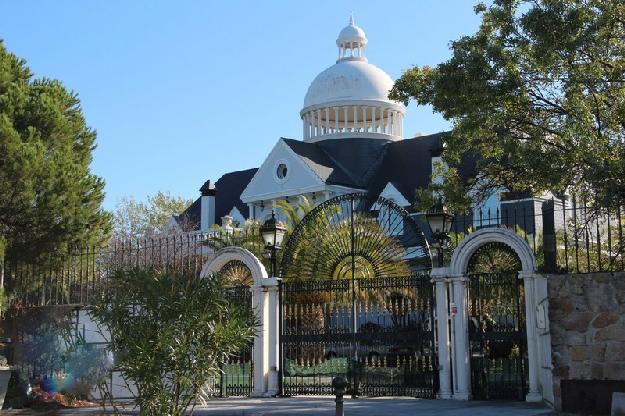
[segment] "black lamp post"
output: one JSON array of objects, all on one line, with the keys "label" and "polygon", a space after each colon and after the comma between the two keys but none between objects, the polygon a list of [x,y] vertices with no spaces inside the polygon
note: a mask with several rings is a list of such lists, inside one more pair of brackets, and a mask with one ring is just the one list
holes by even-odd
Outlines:
[{"label": "black lamp post", "polygon": [[439,267],[444,267],[444,247],[449,238],[449,234],[453,219],[453,215],[449,213],[441,199],[439,199],[437,203],[426,214],[426,219],[430,227],[435,244],[433,244],[438,250]]},{"label": "black lamp post", "polygon": [[276,250],[280,249],[287,230],[286,226],[275,218],[275,214],[272,209],[272,215],[260,228],[260,233],[266,249],[270,251],[271,267],[271,277],[275,277],[276,273]]}]

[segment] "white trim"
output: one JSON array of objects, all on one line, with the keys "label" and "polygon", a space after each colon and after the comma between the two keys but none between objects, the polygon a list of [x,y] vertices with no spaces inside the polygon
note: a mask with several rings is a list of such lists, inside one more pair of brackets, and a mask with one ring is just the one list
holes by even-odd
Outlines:
[{"label": "white trim", "polygon": [[401,207],[406,207],[411,205],[410,203],[396,187],[389,181],[387,184],[379,195],[379,197],[383,197],[383,198],[391,200]]},{"label": "white trim", "polygon": [[404,115],[406,111],[406,107],[402,104],[394,101],[368,100],[337,100],[311,105],[303,108],[300,112],[300,118],[310,111],[330,107],[357,106],[369,106],[384,107],[387,109],[392,109]]},{"label": "white trim", "polygon": [[320,136],[316,136],[308,138],[304,141],[307,143],[313,143],[320,142],[326,140],[331,140],[351,138],[364,138],[380,140],[393,141],[398,141],[403,139],[403,137],[398,135],[386,134],[382,133],[362,132],[349,132],[345,133],[341,132],[343,133],[327,134]]},{"label": "white trim", "polygon": [[267,272],[259,259],[254,256],[250,251],[240,247],[227,247],[221,249],[216,252],[214,257],[205,264],[202,269],[200,275],[201,278],[207,277],[211,273],[219,272],[227,263],[234,260],[243,262],[251,272],[255,285],[263,285],[263,280],[268,278]]},{"label": "white trim", "polygon": [[527,402],[553,401],[553,385],[550,371],[540,370],[551,366],[551,341],[549,332],[541,329],[541,327],[548,327],[548,315],[541,316],[543,321],[540,326],[536,314],[548,309],[548,299],[546,279],[536,274],[537,265],[535,256],[527,242],[510,229],[497,227],[479,229],[465,238],[454,251],[448,271],[453,285],[453,300],[458,308],[458,313],[452,321],[452,334],[454,339],[453,354],[456,364],[456,379],[462,381],[454,391],[454,398],[465,400],[469,398],[471,385],[468,373],[468,366],[464,363],[469,363],[468,334],[466,308],[468,292],[466,286],[468,264],[470,259],[479,248],[491,242],[503,243],[516,253],[521,263],[521,270],[518,274],[518,278],[523,280],[525,299],[525,318],[528,361],[529,390],[526,398]]},{"label": "white trim", "polygon": [[255,195],[253,200],[250,199],[242,201],[246,203],[254,203],[260,201],[264,201],[287,197],[303,195],[307,193],[318,192],[325,192],[330,191],[338,194],[360,192],[367,192],[363,189],[346,187],[337,185],[326,185],[324,186],[318,186],[301,188],[287,192],[277,192],[266,194],[261,194]]},{"label": "white trim", "polygon": [[454,251],[450,263],[450,271],[453,276],[465,274],[467,270],[469,261],[476,250],[485,244],[492,242],[501,242],[509,246],[518,256],[521,262],[523,272],[535,272],[537,268],[536,259],[530,247],[522,238],[512,231],[506,228],[496,227],[489,227],[470,234],[469,236],[462,240],[458,247]]}]

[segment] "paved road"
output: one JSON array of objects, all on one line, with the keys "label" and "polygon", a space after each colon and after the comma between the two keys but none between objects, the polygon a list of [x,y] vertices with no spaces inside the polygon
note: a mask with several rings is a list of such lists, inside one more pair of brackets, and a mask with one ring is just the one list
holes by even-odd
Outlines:
[{"label": "paved road", "polygon": [[[477,416],[528,416],[547,415],[552,414],[550,410],[540,405],[517,402],[485,402],[473,401],[465,402],[446,400],[426,400],[399,398],[368,398],[354,400],[346,399],[345,406],[345,416],[460,416],[464,415]],[[216,399],[210,402],[210,406],[196,408],[196,415],[202,416],[334,416],[334,406],[333,397],[303,398],[250,399]],[[48,414],[89,416],[103,414],[99,411],[94,409],[82,409],[73,411],[67,410]],[[7,412],[6,415],[20,415],[33,413],[19,413]]]}]

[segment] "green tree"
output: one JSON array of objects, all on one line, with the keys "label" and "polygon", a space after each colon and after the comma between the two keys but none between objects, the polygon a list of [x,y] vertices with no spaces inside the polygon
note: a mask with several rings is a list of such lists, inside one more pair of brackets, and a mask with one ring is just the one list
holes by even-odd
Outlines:
[{"label": "green tree", "polygon": [[[498,188],[539,193],[543,191],[572,192],[589,201],[604,203],[625,198],[625,24],[625,3],[619,0],[495,0],[488,6],[478,3],[476,10],[483,20],[475,35],[462,37],[451,44],[452,58],[434,67],[414,67],[406,71],[392,89],[389,97],[406,102],[412,99],[423,105],[429,104],[453,124],[453,129],[445,138],[446,147],[443,158],[449,167],[443,184],[431,186],[433,191],[444,194],[450,206],[466,207],[470,199],[479,200]],[[459,179],[458,170],[462,155],[479,155],[476,176],[467,180]]]},{"label": "green tree", "polygon": [[110,280],[110,288],[91,308],[91,315],[102,330],[110,335],[110,348],[115,358],[115,364],[127,382],[134,384],[137,392],[135,399],[142,415],[164,415],[175,416],[187,414],[187,408],[194,403],[205,383],[211,378],[219,377],[221,365],[252,339],[255,324],[250,306],[236,305],[226,299],[221,275],[199,278],[193,273],[183,274],[158,270],[135,270],[117,272]]},{"label": "green tree", "polygon": [[18,257],[32,259],[43,254],[66,251],[69,246],[76,244],[91,244],[104,240],[109,230],[109,215],[101,208],[104,184],[102,179],[92,174],[89,169],[97,133],[87,126],[85,121],[77,94],[69,91],[58,81],[45,78],[34,79],[24,60],[7,51],[0,40],[0,240],[4,241],[0,246],[6,245],[7,254],[14,259]]},{"label": "green tree", "polygon": [[[159,191],[153,196],[148,196],[146,202],[137,202],[133,197],[125,197],[118,203],[116,209],[113,214],[114,236],[120,239],[133,239],[149,237],[164,233],[167,223],[171,220],[173,215],[177,215],[184,211],[193,202],[192,200],[173,196],[166,192]],[[182,219],[184,229],[186,219]]]}]

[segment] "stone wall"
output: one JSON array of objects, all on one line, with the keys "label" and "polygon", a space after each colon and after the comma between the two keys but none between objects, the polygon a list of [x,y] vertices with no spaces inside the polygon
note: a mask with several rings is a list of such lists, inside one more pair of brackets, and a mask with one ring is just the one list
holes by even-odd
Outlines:
[{"label": "stone wall", "polygon": [[562,406],[561,380],[625,380],[625,273],[598,273],[578,275],[548,275],[550,331],[551,335],[555,404],[557,410]]}]

